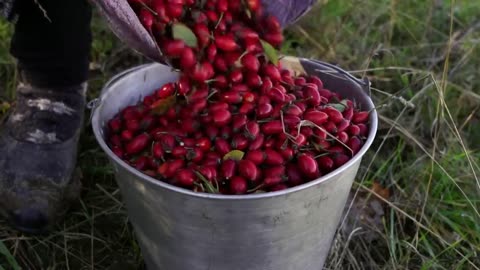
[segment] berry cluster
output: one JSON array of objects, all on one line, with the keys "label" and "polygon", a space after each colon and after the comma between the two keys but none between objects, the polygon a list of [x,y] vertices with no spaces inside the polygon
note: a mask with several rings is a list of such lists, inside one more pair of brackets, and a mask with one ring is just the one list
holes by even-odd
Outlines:
[{"label": "berry cluster", "polygon": [[318,178],[345,164],[360,150],[368,134],[369,113],[358,109],[353,102],[326,88],[318,77],[304,75],[296,76],[278,64],[273,48],[282,45],[283,37],[279,23],[273,16],[263,16],[260,1],[250,0],[227,1],[219,0],[194,1],[182,0],[130,0],[131,4],[146,28],[155,38],[172,65],[181,71],[181,78],[175,83],[167,83],[136,105],[125,108],[108,123],[108,143],[115,154],[137,169],[160,180],[195,191],[228,194],[242,194],[283,190]]}]

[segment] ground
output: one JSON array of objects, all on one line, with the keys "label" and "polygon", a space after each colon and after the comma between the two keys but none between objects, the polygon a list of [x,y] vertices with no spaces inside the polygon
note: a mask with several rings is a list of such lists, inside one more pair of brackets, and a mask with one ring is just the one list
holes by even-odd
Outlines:
[{"label": "ground", "polygon": [[[325,269],[480,269],[480,179],[480,78],[479,74],[480,64],[480,2],[468,0],[447,1],[431,0],[377,0],[323,0],[301,21],[287,30],[288,41],[282,50],[286,54],[318,59],[337,64],[359,77],[366,76],[372,81],[374,101],[380,114],[380,130],[371,151],[365,156],[360,171],[352,189],[352,202],[347,205],[348,213],[335,240]],[[51,235],[38,237],[18,234],[0,220],[0,269],[72,269],[139,269],[142,264],[142,257],[127,218],[120,194],[105,156],[99,148],[88,125],[82,138],[79,165],[83,173],[83,197],[70,211],[65,221],[58,224]],[[143,58],[132,52],[111,34],[98,16],[93,23],[95,34],[89,97],[95,98],[104,82],[114,74],[126,68],[146,62]],[[13,97],[16,76],[13,59],[8,55],[8,42],[12,27],[2,21],[0,25],[0,115],[6,110]]]}]

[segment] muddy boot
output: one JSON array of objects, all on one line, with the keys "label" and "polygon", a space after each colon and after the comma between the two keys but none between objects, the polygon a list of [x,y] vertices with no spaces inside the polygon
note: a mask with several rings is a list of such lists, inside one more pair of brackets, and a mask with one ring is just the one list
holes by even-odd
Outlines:
[{"label": "muddy boot", "polygon": [[79,179],[74,177],[78,143],[84,116],[86,84],[57,88],[41,88],[26,84],[20,84],[17,90],[16,101],[12,110],[0,123],[0,214],[6,218],[18,230],[29,233],[39,233],[44,232],[60,217],[64,214],[70,203],[78,197],[81,185]]}]

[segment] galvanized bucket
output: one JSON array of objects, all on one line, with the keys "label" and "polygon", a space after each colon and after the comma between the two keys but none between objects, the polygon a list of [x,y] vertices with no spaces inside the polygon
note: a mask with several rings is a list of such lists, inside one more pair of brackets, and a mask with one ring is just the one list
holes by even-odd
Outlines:
[{"label": "galvanized bucket", "polygon": [[362,157],[369,148],[377,132],[377,115],[368,93],[369,83],[355,78],[337,67],[324,63],[304,59],[284,58],[284,65],[295,70],[319,75],[325,86],[353,99],[360,104],[364,110],[372,110],[370,117],[370,135],[365,145],[355,157],[339,169],[315,181],[287,190],[270,193],[236,196],[197,193],[172,186],[138,172],[113,154],[105,142],[104,132],[107,121],[123,107],[137,103],[141,98],[167,82],[176,80],[177,76],[169,67],[159,64],[151,64],[134,68],[119,75],[107,84],[93,113],[92,123],[95,135],[100,145],[107,154],[114,167],[116,177],[148,269],[153,270],[313,270],[322,269],[328,253],[353,182],[361,162]]}]

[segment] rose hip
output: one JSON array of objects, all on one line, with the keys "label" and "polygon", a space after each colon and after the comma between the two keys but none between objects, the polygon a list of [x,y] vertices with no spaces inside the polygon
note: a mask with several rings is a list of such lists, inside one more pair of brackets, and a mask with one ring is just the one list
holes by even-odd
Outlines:
[{"label": "rose hip", "polygon": [[259,71],[260,67],[260,63],[258,59],[254,54],[250,53],[245,55],[244,55],[241,60],[242,65],[245,69],[255,73]]},{"label": "rose hip", "polygon": [[259,174],[258,168],[256,166],[253,162],[247,159],[245,160],[243,160],[239,161],[238,168],[238,170],[241,176],[243,176],[245,179],[253,181],[257,180],[260,175]]},{"label": "rose hip", "polygon": [[215,111],[212,116],[213,118],[213,122],[218,126],[223,126],[230,122],[232,117],[230,111],[226,110],[217,110],[219,111]]},{"label": "rose hip", "polygon": [[283,132],[283,125],[281,121],[279,120],[274,120],[263,124],[261,128],[262,132],[267,135],[269,135],[278,134]]},{"label": "rose hip", "polygon": [[265,163],[269,165],[279,165],[283,164],[285,160],[284,159],[282,155],[276,151],[272,149],[266,149],[265,152],[266,160],[265,158]]},{"label": "rose hip", "polygon": [[184,170],[180,170],[176,175],[175,178],[181,186],[188,187],[193,186],[193,185],[196,180],[196,176],[192,170],[188,169],[182,169]]},{"label": "rose hip", "polygon": [[369,116],[369,112],[368,112],[365,111],[355,112],[352,118],[352,122],[356,124],[365,123],[368,121]]},{"label": "rose hip", "polygon": [[245,157],[246,160],[249,160],[255,164],[258,165],[262,164],[265,161],[266,157],[265,152],[260,150],[252,150],[247,153]]},{"label": "rose hip", "polygon": [[221,169],[222,175],[225,179],[229,179],[233,177],[235,175],[237,167],[237,162],[231,159],[228,159],[222,162]]},{"label": "rose hip", "polygon": [[318,166],[315,160],[311,155],[305,154],[300,154],[297,158],[297,165],[299,169],[305,176],[309,177],[318,173]]},{"label": "rose hip", "polygon": [[133,139],[127,144],[125,149],[127,154],[131,155],[136,154],[144,150],[151,140],[151,138],[148,134],[144,133],[139,135]]},{"label": "rose hip", "polygon": [[217,138],[215,141],[215,149],[220,155],[224,155],[231,151],[231,149],[230,145],[226,140],[221,138]]},{"label": "rose hip", "polygon": [[232,194],[241,195],[239,194],[244,194],[246,193],[248,188],[247,181],[243,178],[239,176],[234,176],[230,181],[229,187]]},{"label": "rose hip", "polygon": [[253,141],[252,140],[249,146],[249,150],[257,150],[261,148],[264,142],[265,138],[263,134],[259,134]]}]

